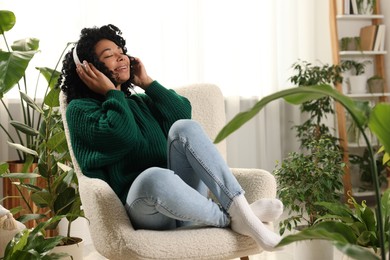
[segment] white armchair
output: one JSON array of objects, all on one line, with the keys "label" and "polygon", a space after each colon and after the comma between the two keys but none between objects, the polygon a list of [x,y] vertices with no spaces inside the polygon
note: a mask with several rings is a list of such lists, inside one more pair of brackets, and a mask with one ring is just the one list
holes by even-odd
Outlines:
[{"label": "white armchair", "polygon": [[[246,256],[257,254],[263,251],[251,238],[237,233],[228,228],[216,228],[212,227],[202,228],[192,228],[164,231],[142,230],[134,230],[122,204],[119,199],[107,183],[99,179],[93,179],[83,175],[71,148],[71,144],[65,114],[66,108],[65,95],[61,92],[60,100],[61,110],[70,151],[79,182],[79,190],[84,211],[89,223],[90,234],[96,250],[105,257],[112,260],[137,259],[227,259],[238,258],[247,259]],[[180,94],[186,97],[191,101],[193,110],[193,119],[200,122],[212,140],[226,123],[224,101],[223,95],[217,86],[209,84],[195,84],[174,89]],[[269,172],[259,169],[231,169],[245,191],[245,195],[250,204],[260,198],[274,198],[276,194],[276,183],[274,177]],[[222,155],[226,158],[226,142],[221,142],[217,146]]]}]

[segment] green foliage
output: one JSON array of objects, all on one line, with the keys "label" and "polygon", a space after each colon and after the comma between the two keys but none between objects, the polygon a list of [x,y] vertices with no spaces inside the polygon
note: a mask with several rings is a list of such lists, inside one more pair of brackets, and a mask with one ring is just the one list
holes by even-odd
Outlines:
[{"label": "green foliage", "polygon": [[[335,246],[343,252],[358,259],[379,259],[377,255],[361,248],[372,248],[374,252],[378,252],[378,248],[381,248],[380,236],[379,232],[377,215],[364,201],[359,204],[351,195],[347,204],[323,202],[318,202],[317,205],[326,208],[329,213],[317,219],[314,225],[296,234],[289,235],[283,238],[278,246],[283,246],[293,242],[309,239],[322,239],[334,241]],[[390,188],[382,196],[379,204],[382,214],[382,220],[384,224],[385,236],[385,242],[384,243],[387,252],[390,232]],[[353,208],[350,207],[352,204]]]},{"label": "green foliage", "polygon": [[52,224],[52,222],[58,222],[59,216],[46,221],[48,222],[43,222],[38,225],[33,229],[26,229],[19,232],[7,245],[5,249],[5,254],[3,260],[49,260],[64,259],[62,258],[69,255],[62,253],[61,254],[55,253],[49,253],[56,245],[58,245],[63,238],[62,236],[58,236],[50,238],[45,238],[43,234],[45,227]]},{"label": "green foliage", "polygon": [[[268,103],[281,98],[292,104],[299,105],[307,101],[324,97],[329,96],[345,108],[357,125],[367,145],[369,152],[369,156],[374,162],[374,156],[371,144],[364,131],[363,127],[368,121],[368,126],[378,139],[383,146],[384,151],[388,154],[390,151],[390,116],[390,104],[386,103],[378,103],[371,109],[369,115],[357,102],[334,89],[330,86],[319,85],[308,88],[297,87],[276,92],[259,100],[254,106],[247,111],[239,113],[224,126],[217,135],[214,142],[217,143],[223,140],[259,113]],[[385,217],[387,213],[383,212],[382,207],[377,207],[377,220],[378,237],[382,259],[385,259],[387,244],[385,247],[385,230],[388,231],[389,227],[385,228],[386,221]],[[370,164],[370,171],[374,182],[376,203],[377,205],[381,205],[381,197],[376,164]],[[353,255],[358,259],[370,259],[365,257],[366,250],[352,243],[344,243],[341,245],[336,241],[336,246],[343,252],[348,253],[355,248],[362,251],[361,255]],[[325,227],[322,231],[329,240],[333,240],[332,232],[327,229],[331,227]],[[386,211],[389,212],[389,199],[387,199]],[[331,226],[336,225],[337,222],[330,222]],[[304,239],[310,239],[309,236]]]},{"label": "green foliage", "polygon": [[343,186],[342,180],[344,164],[341,159],[341,151],[334,143],[333,139],[325,136],[317,140],[312,140],[307,146],[310,152],[306,154],[300,154],[293,151],[274,172],[278,186],[278,196],[281,200],[286,208],[292,216],[279,223],[281,235],[286,229],[290,230],[298,224],[312,226],[318,217],[325,214],[326,210],[315,203],[321,201],[335,202],[340,200],[341,195],[340,191]]},{"label": "green foliage", "polygon": [[[338,138],[332,135],[331,130],[324,122],[328,115],[334,114],[333,101],[328,95],[314,100],[308,100],[300,104],[300,109],[303,114],[308,115],[308,119],[304,122],[293,127],[297,132],[296,137],[300,143],[301,153],[293,152],[288,155],[281,164],[277,165],[274,171],[275,176],[278,183],[277,190],[278,196],[290,213],[288,218],[279,223],[281,235],[286,229],[290,230],[298,225],[303,226],[312,226],[317,217],[327,213],[323,209],[315,205],[318,200],[334,202],[339,200],[341,196],[340,191],[342,188],[342,177],[344,173],[344,164],[342,160],[342,151],[339,145]],[[341,72],[345,70],[344,66],[334,65],[314,65],[308,62],[303,61],[299,61],[293,65],[295,73],[290,79],[291,83],[297,85],[301,88],[310,88],[314,85],[319,84],[336,84],[342,82]]]},{"label": "green foliage", "polygon": [[[0,84],[0,97],[17,84],[20,92],[20,103],[24,118],[23,122],[14,121],[12,115],[1,98],[2,103],[17,134],[19,142],[14,141],[4,125],[0,126],[9,138],[8,144],[19,152],[20,158],[24,164],[24,170],[19,173],[9,173],[7,163],[0,164],[0,177],[9,178],[19,191],[20,196],[29,208],[29,214],[22,215],[18,220],[22,222],[34,220],[38,223],[42,223],[52,216],[59,216],[66,217],[69,222],[67,237],[69,237],[70,227],[74,220],[84,216],[78,191],[78,182],[77,177],[72,167],[61,115],[59,111],[59,99],[60,89],[55,86],[61,72],[45,67],[37,67],[39,75],[43,75],[47,82],[47,87],[42,104],[38,103],[36,97],[31,97],[27,91],[27,82],[25,72],[29,62],[39,47],[39,40],[22,39],[13,43],[12,50],[8,47],[8,52],[0,52]],[[5,43],[7,42],[4,32],[11,30],[15,21],[15,15],[9,11],[0,11],[0,25]],[[50,225],[45,225],[45,229],[55,229],[60,219],[54,218],[58,221],[51,221]],[[34,163],[38,163],[33,173],[28,173],[27,169]],[[57,62],[57,67],[70,43],[68,43]],[[22,208],[18,207],[10,210],[14,214],[20,212]],[[43,180],[43,184],[37,185],[38,178]],[[29,205],[31,200],[37,209]],[[24,91],[22,91],[20,82],[24,84]],[[43,210],[41,214],[36,213],[41,209]]]},{"label": "green foliage", "polygon": [[367,61],[359,62],[355,60],[346,60],[342,62],[343,66],[346,70],[351,70],[352,74],[357,76],[365,73],[365,68],[366,64],[370,63],[370,61]]},{"label": "green foliage", "polygon": [[[368,149],[364,149],[363,154],[361,155],[353,154],[349,154],[349,160],[351,164],[358,166],[360,174],[360,179],[361,183],[360,190],[372,190],[374,187],[374,185],[370,170],[370,163],[371,165]],[[387,175],[386,171],[385,164],[382,159],[384,155],[383,152],[377,151],[375,158],[376,168],[377,166],[379,185],[381,186],[387,181],[386,176]]]}]

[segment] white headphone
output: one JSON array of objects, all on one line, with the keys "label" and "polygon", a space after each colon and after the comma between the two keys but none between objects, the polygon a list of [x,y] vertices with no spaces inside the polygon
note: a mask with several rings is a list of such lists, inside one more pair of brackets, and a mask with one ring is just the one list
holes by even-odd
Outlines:
[{"label": "white headphone", "polygon": [[77,45],[76,43],[72,53],[73,54],[73,58],[76,65],[77,66],[78,64],[82,65],[82,62],[81,64],[79,57],[78,59],[77,50]]}]

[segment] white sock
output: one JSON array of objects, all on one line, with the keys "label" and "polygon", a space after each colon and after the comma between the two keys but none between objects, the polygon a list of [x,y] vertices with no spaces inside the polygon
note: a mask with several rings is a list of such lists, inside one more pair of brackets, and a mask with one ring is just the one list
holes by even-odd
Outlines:
[{"label": "white sock", "polygon": [[250,204],[250,207],[256,216],[263,222],[271,222],[276,220],[282,215],[283,211],[283,204],[280,200],[276,199],[263,198],[256,201]]},{"label": "white sock", "polygon": [[250,208],[249,204],[243,194],[239,195],[234,198],[228,212],[231,218],[231,229],[236,232],[240,234],[249,236],[253,238],[259,246],[260,245],[265,251],[271,251],[275,250],[275,246],[281,241],[281,237],[267,228],[257,217]]}]

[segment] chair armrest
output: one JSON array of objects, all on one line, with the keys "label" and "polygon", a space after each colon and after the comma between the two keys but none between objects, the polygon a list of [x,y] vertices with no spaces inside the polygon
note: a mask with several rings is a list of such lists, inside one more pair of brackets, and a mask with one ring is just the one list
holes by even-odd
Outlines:
[{"label": "chair armrest", "polygon": [[276,198],[276,182],[275,178],[272,174],[265,170],[260,169],[238,168],[232,168],[231,170],[244,190],[245,192],[245,196],[249,203],[251,203],[261,198]]}]

